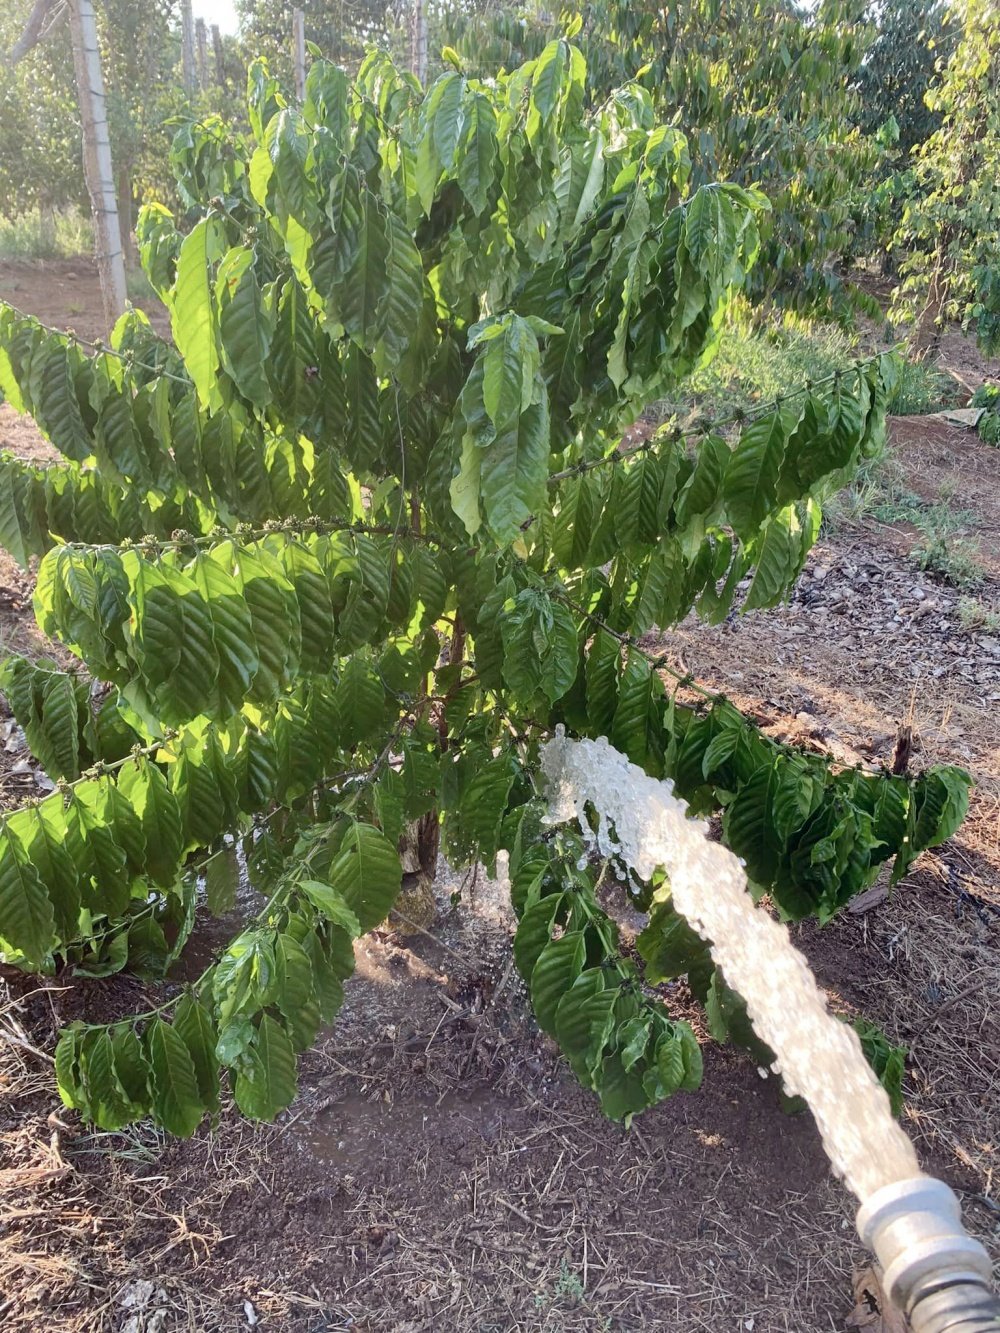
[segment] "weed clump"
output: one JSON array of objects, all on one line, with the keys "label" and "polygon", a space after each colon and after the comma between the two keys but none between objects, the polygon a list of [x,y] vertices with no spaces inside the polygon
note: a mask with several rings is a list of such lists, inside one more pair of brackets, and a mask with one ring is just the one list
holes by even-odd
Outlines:
[{"label": "weed clump", "polygon": [[991,446],[1000,447],[1000,385],[992,384],[983,384],[975,392],[970,403],[971,407],[985,409],[978,420],[976,429],[980,439]]}]

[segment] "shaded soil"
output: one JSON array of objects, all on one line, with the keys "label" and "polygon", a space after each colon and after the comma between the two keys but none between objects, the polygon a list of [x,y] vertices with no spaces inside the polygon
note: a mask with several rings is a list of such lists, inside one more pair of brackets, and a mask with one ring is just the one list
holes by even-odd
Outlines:
[{"label": "shaded soil", "polygon": [[[852,1278],[867,1262],[852,1229],[853,1203],[831,1175],[809,1115],[785,1116],[774,1083],[737,1052],[706,1042],[704,1088],[655,1108],[627,1132],[605,1121],[534,1024],[510,958],[511,919],[502,884],[444,881],[432,934],[376,932],[358,945],[358,968],[336,1027],[301,1061],[299,1098],[276,1126],[253,1127],[229,1113],[189,1143],[167,1142],[146,1125],[124,1134],[88,1133],[52,1092],[51,1053],[56,1029],[71,1018],[123,1016],[147,1004],[146,987],[134,980],[79,982],[9,976],[0,1005],[0,1092],[0,1315],[11,1329],[167,1333],[173,1330],[432,1330],[642,1330],[825,1333],[846,1328],[854,1303]],[[839,1013],[865,1012],[909,1048],[905,1121],[925,1164],[962,1192],[968,1224],[1000,1254],[997,1181],[1000,1164],[1000,965],[1000,634],[962,629],[958,592],[914,570],[914,532],[861,517],[825,532],[791,605],[715,628],[685,624],[662,641],[697,678],[728,692],[774,734],[828,751],[847,762],[886,760],[901,722],[916,730],[915,764],[962,762],[978,782],[969,820],[954,842],[923,858],[890,898],[879,884],[827,928],[804,924],[794,932]],[[893,423],[892,448],[907,487],[934,500],[946,486],[987,549],[1000,529],[999,455],[969,435],[917,420]],[[27,607],[31,578],[3,566],[0,613],[5,640],[38,650]],[[685,987],[670,988],[671,1008],[702,1025]],[[208,955],[225,937],[207,921],[193,944]],[[995,583],[980,592],[986,611],[997,606]],[[7,805],[26,794],[2,788]]]}]

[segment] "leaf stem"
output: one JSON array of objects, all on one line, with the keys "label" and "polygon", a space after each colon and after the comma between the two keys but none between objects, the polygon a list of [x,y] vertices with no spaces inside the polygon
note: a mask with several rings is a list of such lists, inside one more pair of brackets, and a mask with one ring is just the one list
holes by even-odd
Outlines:
[{"label": "leaf stem", "polygon": [[214,529],[211,533],[201,535],[187,534],[163,540],[152,537],[126,541],[120,544],[75,542],[61,543],[58,549],[81,550],[88,552],[138,550],[161,552],[174,549],[218,545],[226,541],[233,541],[246,544],[277,535],[299,536],[309,534],[323,535],[335,532],[344,532],[356,535],[381,535],[397,537],[407,537],[433,545],[442,545],[438,538],[408,529],[400,529],[387,525],[365,524],[353,520],[288,520],[259,528]]},{"label": "leaf stem", "polygon": [[21,310],[6,300],[0,300],[0,308],[9,309],[18,318],[30,321],[48,333],[81,347],[89,348],[93,351],[116,357],[128,366],[147,371],[154,375],[163,377],[184,385],[193,392],[195,386],[189,377],[178,375],[161,367],[152,366],[137,360],[129,354],[121,352],[102,342],[89,340],[70,330],[56,328]]}]

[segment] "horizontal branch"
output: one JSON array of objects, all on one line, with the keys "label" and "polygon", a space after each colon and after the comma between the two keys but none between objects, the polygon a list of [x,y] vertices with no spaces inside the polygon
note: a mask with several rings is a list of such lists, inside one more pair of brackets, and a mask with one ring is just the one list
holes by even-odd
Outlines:
[{"label": "horizontal branch", "polygon": [[[732,424],[749,425],[780,409],[788,401],[840,380],[849,374],[862,372],[885,356],[901,350],[907,344],[901,341],[881,352],[875,353],[819,379],[807,380],[803,384],[764,404],[758,404],[750,411],[739,409],[723,416],[712,418],[699,418],[692,427],[660,426],[655,434],[665,434],[676,440],[693,440],[715,433]],[[654,447],[654,440],[646,440],[634,448],[620,449],[596,459],[583,461],[549,475],[548,481],[550,485],[610,464],[617,464]]]}]

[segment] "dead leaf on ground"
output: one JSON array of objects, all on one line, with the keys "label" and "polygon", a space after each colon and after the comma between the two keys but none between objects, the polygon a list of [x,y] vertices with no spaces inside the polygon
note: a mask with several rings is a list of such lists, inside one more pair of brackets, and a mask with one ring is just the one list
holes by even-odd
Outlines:
[{"label": "dead leaf on ground", "polygon": [[862,1329],[869,1333],[907,1333],[907,1327],[903,1315],[893,1306],[884,1292],[880,1281],[881,1270],[870,1266],[855,1274],[853,1285],[856,1304],[855,1308],[845,1321],[846,1329]]}]

